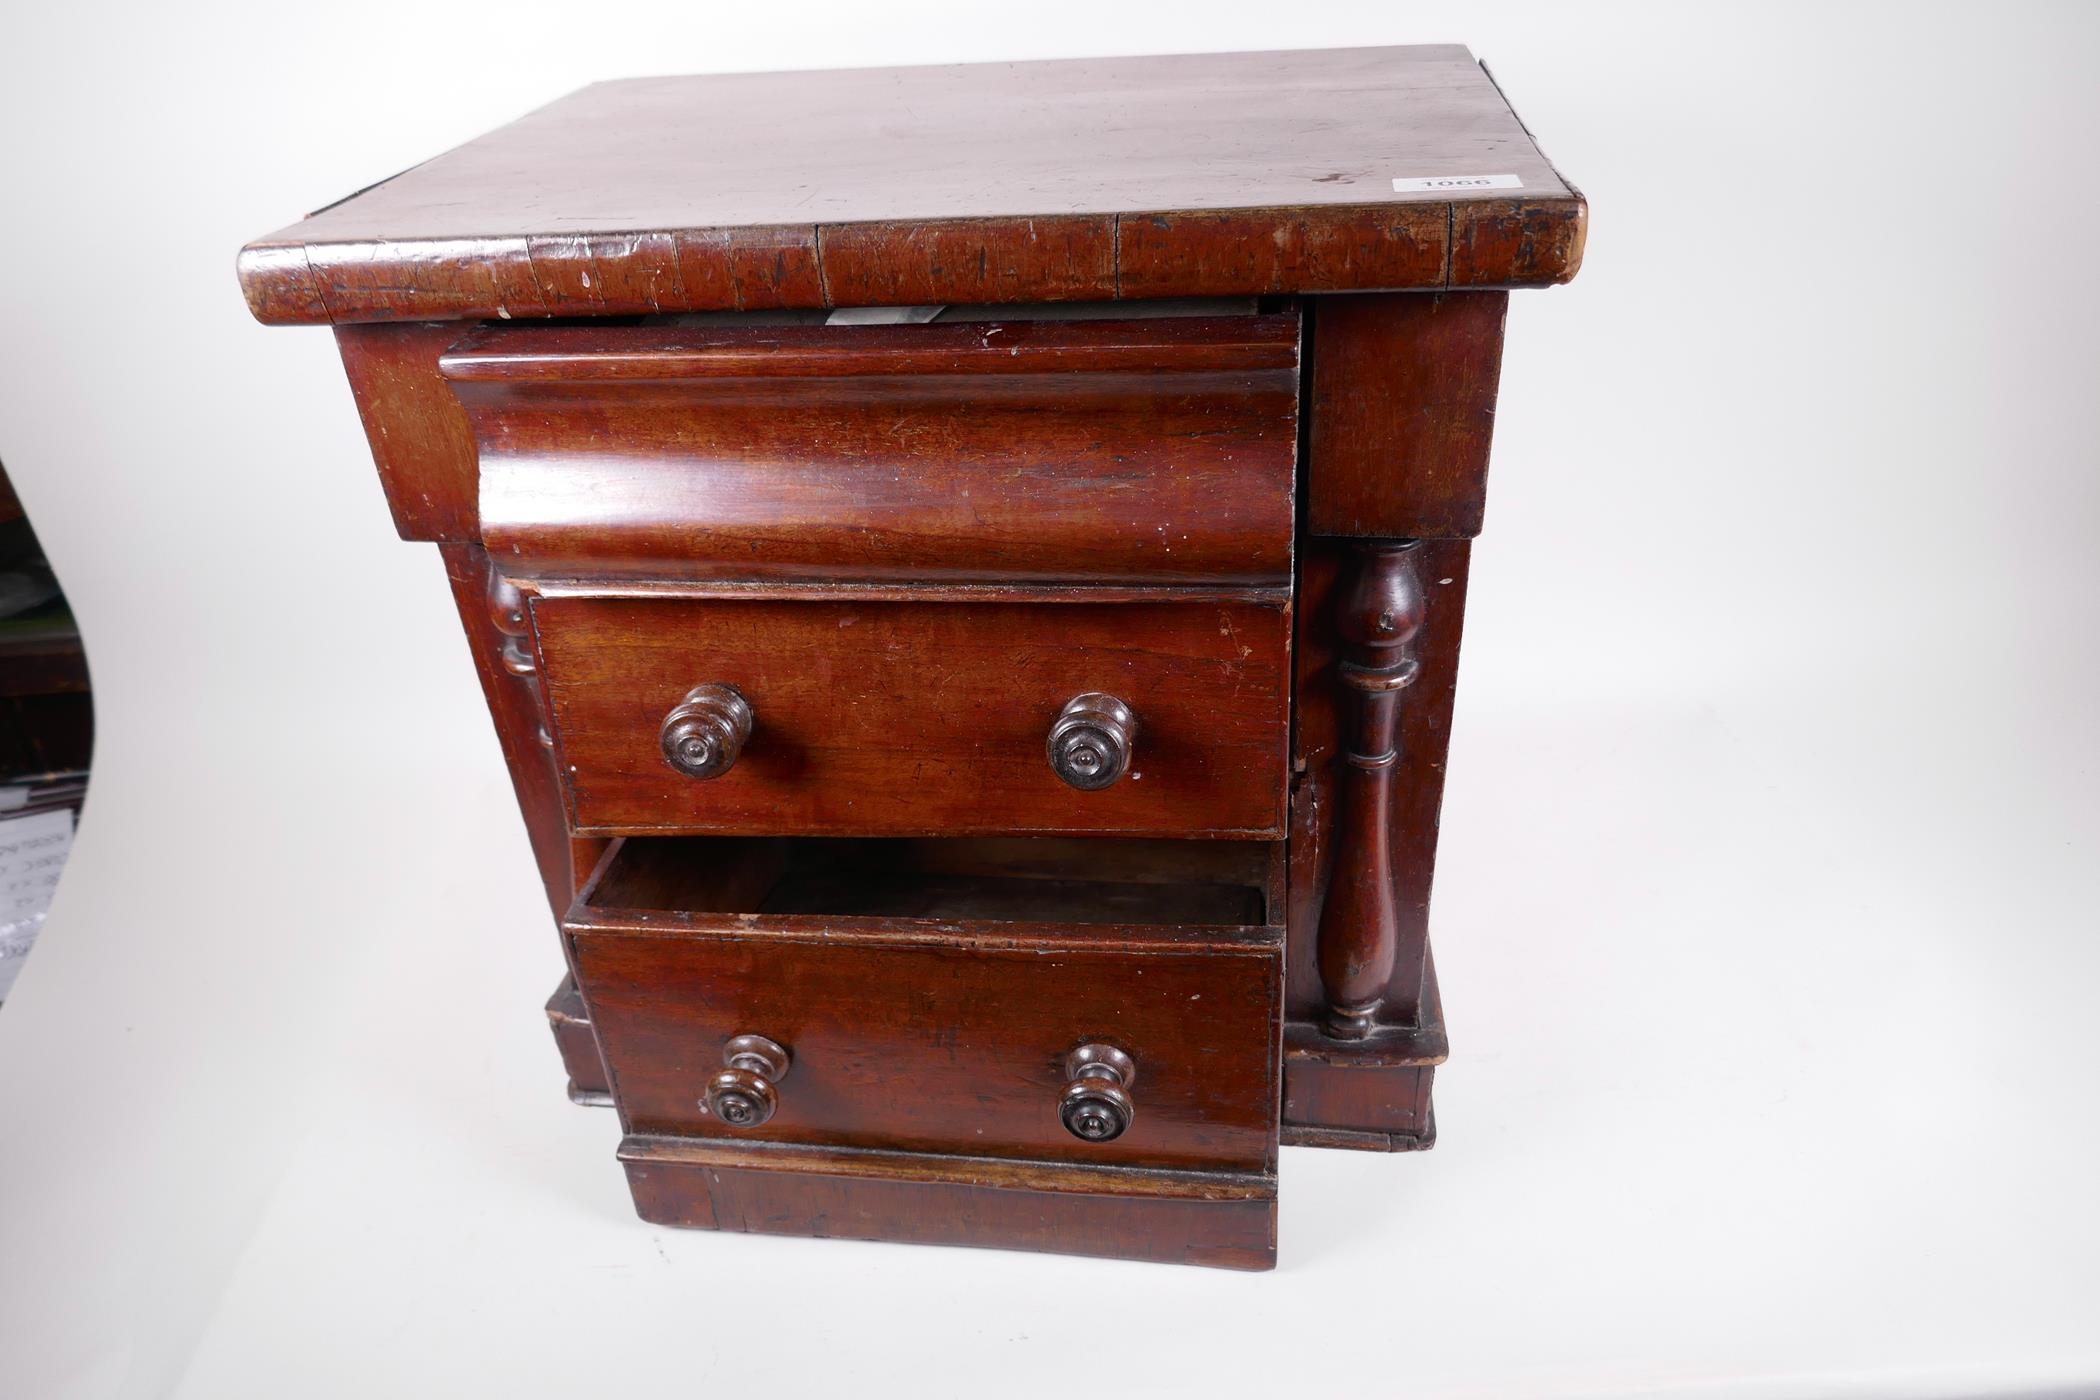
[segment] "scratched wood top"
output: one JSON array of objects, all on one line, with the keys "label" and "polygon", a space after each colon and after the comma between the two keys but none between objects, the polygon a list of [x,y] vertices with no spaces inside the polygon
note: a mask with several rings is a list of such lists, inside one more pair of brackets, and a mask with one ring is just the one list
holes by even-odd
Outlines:
[{"label": "scratched wood top", "polygon": [[[1545,284],[1569,279],[1581,260],[1583,199],[1548,163],[1487,75],[1462,46],[1404,47],[637,79],[593,85],[246,247],[239,274],[254,315],[269,324],[580,315],[930,303],[987,303]],[[1394,179],[1513,175],[1518,188],[1396,193]]]}]

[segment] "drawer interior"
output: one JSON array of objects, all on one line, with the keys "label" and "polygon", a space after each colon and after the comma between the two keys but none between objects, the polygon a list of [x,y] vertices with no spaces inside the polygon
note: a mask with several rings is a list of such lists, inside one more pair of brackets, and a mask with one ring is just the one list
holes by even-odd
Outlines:
[{"label": "drawer interior", "polygon": [[1092,925],[1260,926],[1271,921],[1275,843],[1097,838],[861,838],[629,837],[612,849],[578,903],[588,910],[733,915],[790,915]]}]

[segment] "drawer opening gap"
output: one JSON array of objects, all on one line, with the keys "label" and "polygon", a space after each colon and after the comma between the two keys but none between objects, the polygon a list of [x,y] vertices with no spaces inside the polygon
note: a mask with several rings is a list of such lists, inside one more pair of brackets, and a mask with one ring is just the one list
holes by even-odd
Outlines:
[{"label": "drawer opening gap", "polygon": [[1268,923],[1266,884],[1273,842],[1116,838],[782,838],[626,837],[609,855],[582,900],[591,909],[713,914],[795,915],[1064,924],[1258,926]]}]

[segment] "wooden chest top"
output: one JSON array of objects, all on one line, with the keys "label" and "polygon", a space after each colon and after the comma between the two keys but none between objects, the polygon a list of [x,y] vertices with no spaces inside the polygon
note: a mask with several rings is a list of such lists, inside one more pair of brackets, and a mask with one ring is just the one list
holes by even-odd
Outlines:
[{"label": "wooden chest top", "polygon": [[[632,314],[927,303],[994,303],[1547,284],[1571,278],[1581,259],[1585,211],[1463,46],[1373,48],[640,79],[596,84],[247,246],[239,265],[251,310],[268,324]],[[1490,182],[1453,188],[1429,183],[1453,177]]]}]

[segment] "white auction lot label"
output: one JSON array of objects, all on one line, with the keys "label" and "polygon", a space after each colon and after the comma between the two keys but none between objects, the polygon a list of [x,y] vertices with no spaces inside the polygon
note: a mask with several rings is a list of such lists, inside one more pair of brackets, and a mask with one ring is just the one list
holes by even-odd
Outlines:
[{"label": "white auction lot label", "polygon": [[1395,193],[1485,189],[1522,189],[1522,181],[1515,174],[1493,174],[1395,178],[1391,182]]}]

